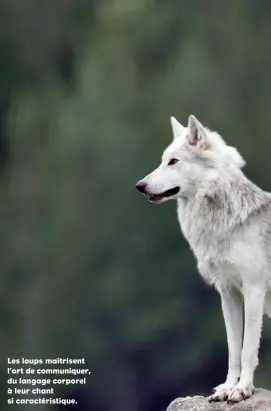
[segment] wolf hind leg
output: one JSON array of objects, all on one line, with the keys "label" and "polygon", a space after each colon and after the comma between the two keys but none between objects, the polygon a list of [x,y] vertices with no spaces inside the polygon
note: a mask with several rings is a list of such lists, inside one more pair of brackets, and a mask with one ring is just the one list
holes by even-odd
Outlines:
[{"label": "wolf hind leg", "polygon": [[264,309],[264,314],[267,314],[270,318],[271,316],[271,291],[267,291],[265,298]]}]

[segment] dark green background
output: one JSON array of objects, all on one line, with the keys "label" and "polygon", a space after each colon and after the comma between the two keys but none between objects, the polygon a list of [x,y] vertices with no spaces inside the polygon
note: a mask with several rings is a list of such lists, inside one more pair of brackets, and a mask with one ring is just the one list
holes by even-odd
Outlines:
[{"label": "dark green background", "polygon": [[[147,202],[134,188],[135,183],[159,164],[161,152],[172,139],[169,118],[172,114],[186,125],[188,115],[194,113],[205,125],[220,132],[227,141],[238,148],[248,163],[246,174],[264,189],[271,191],[270,170],[271,135],[271,2],[267,0],[111,0],[2,0],[0,4],[0,238],[1,284],[0,288],[1,360],[0,366],[1,400],[6,401],[6,357],[28,357],[85,356],[92,373],[87,387],[58,391],[63,395],[77,396],[78,410],[111,411],[161,411],[177,396],[210,392],[211,388],[225,379],[227,368],[227,346],[218,293],[206,286],[198,274],[193,256],[178,227],[174,201],[158,207]],[[271,323],[266,320],[260,354],[260,365],[256,373],[256,386],[270,387],[271,348]],[[29,407],[21,407],[20,411],[30,411]],[[31,405],[31,411],[42,409]]]}]

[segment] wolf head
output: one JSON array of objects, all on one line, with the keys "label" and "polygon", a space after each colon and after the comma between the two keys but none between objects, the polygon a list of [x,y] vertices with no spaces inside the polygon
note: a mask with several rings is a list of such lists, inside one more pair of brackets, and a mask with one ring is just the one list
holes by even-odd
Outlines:
[{"label": "wolf head", "polygon": [[194,196],[199,189],[204,187],[208,182],[213,181],[219,176],[241,168],[245,165],[245,161],[234,147],[228,146],[219,134],[211,131],[202,125],[193,114],[188,117],[188,123],[187,127],[182,126],[175,118],[171,117],[171,123],[174,137],[172,142],[163,153],[161,163],[158,168],[137,183],[136,188],[141,192],[146,195],[151,202],[157,203],[161,203],[170,199],[187,198]]}]

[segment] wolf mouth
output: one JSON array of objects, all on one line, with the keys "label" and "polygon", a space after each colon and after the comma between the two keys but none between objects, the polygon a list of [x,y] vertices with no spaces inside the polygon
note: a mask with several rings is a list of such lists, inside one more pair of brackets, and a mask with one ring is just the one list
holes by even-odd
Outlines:
[{"label": "wolf mouth", "polygon": [[180,187],[174,187],[174,188],[167,190],[164,192],[160,194],[157,194],[149,195],[148,198],[151,202],[156,202],[162,200],[164,198],[170,197],[175,195],[180,191]]}]

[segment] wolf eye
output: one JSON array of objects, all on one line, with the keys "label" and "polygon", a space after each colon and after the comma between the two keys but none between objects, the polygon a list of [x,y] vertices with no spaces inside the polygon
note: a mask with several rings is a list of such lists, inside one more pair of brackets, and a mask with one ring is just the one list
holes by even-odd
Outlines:
[{"label": "wolf eye", "polygon": [[169,167],[170,166],[176,164],[179,160],[175,158],[174,158],[172,159],[168,162]]}]

